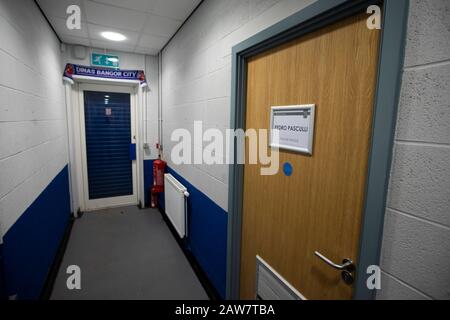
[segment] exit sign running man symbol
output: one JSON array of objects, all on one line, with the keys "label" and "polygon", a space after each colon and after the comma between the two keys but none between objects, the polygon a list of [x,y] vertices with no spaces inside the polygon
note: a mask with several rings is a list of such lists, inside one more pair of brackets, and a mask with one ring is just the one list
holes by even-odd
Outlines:
[{"label": "exit sign running man symbol", "polygon": [[97,53],[92,53],[91,58],[91,65],[96,66],[112,68],[119,68],[119,57],[114,55],[103,54]]}]

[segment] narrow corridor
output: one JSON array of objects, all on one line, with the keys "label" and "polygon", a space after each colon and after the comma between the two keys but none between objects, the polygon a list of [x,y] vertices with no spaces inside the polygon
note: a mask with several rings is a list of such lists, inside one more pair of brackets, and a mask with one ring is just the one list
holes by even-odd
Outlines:
[{"label": "narrow corridor", "polygon": [[[173,300],[209,299],[206,294],[189,263],[163,219],[161,215],[157,210],[151,209],[140,210],[135,206],[129,206],[86,213],[79,219],[75,220],[65,254],[52,292],[51,299],[65,300],[70,299],[167,299]],[[78,265],[81,270],[81,290],[68,290],[66,283],[69,276],[66,272],[69,265]]]},{"label": "narrow corridor", "polygon": [[[450,0],[0,0],[0,301],[45,301],[45,305],[60,305],[73,316],[81,309],[64,307],[76,300],[110,300],[118,308],[117,300],[159,300],[146,305],[145,317],[160,319],[188,319],[201,315],[223,319],[223,308],[232,320],[250,301],[254,315],[267,316],[258,307],[274,302],[276,316],[284,319],[286,314],[305,314],[303,300],[450,300]],[[278,300],[294,301],[295,313],[276,305]]]}]

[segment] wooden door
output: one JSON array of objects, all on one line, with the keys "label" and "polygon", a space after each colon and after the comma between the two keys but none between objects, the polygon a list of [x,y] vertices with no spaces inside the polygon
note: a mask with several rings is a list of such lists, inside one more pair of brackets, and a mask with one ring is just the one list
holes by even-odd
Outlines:
[{"label": "wooden door", "polygon": [[[242,299],[255,299],[256,255],[260,256],[267,262],[307,299],[350,299],[354,290],[341,279],[341,272],[330,267],[313,254],[316,250],[339,264],[345,257],[357,262],[370,147],[380,32],[366,28],[367,14],[358,14],[249,59],[248,64],[246,128],[265,129],[269,127],[271,106],[282,106],[308,104],[316,104],[313,152],[312,156],[280,150],[280,170],[275,176],[261,176],[260,165],[246,164],[244,168],[244,187],[242,232],[240,294]],[[294,171],[290,177],[284,175],[281,166],[287,162],[291,163]]]}]

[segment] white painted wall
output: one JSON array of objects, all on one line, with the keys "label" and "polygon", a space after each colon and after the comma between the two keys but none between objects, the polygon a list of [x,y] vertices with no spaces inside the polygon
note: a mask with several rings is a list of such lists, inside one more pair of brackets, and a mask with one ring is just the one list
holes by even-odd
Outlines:
[{"label": "white painted wall", "polygon": [[0,152],[0,236],[6,232],[68,162],[64,89],[61,76],[62,72],[59,42],[32,0],[0,0]]},{"label": "white painted wall", "polygon": [[385,220],[384,235],[381,261],[382,271],[382,289],[378,295],[378,299],[450,299],[450,20],[448,16],[450,5],[449,0],[411,0],[407,42],[402,91],[398,117],[394,156],[391,173],[390,189]]},{"label": "white painted wall", "polygon": [[144,142],[148,142],[150,146],[149,150],[145,152],[144,159],[156,159],[158,156],[158,152],[155,146],[158,141],[158,86],[159,88],[158,77],[159,72],[158,65],[158,57],[139,54],[108,50],[103,49],[86,47],[86,56],[82,59],[77,59],[74,51],[77,46],[66,44],[65,49],[62,55],[62,65],[70,63],[90,66],[90,57],[92,52],[105,53],[119,56],[120,69],[140,70],[144,70],[147,78],[148,86],[146,90],[146,110],[144,119],[143,119],[145,128],[143,129],[145,137]]},{"label": "white painted wall", "polygon": [[217,128],[223,131],[229,127],[230,119],[231,67],[231,48],[235,45],[262,30],[298,11],[314,1],[298,0],[206,0],[198,9],[163,51],[162,60],[162,98],[164,158],[171,167],[215,202],[226,211],[228,207],[228,165],[184,165],[176,166],[170,160],[170,150],[174,144],[170,140],[171,132],[176,128],[185,128],[193,132],[193,120],[202,120],[205,128]]}]

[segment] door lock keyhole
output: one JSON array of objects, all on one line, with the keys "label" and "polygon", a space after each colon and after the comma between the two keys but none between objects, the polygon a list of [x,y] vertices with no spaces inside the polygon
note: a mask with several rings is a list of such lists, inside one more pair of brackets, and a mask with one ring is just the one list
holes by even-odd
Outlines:
[{"label": "door lock keyhole", "polygon": [[354,281],[354,278],[352,273],[348,271],[344,270],[346,271],[342,271],[341,276],[342,280],[348,285],[352,285]]},{"label": "door lock keyhole", "polygon": [[354,282],[354,274],[353,274],[355,270],[354,264],[350,260],[346,259],[343,260],[343,265],[347,265],[347,266],[341,273],[341,277],[345,284],[346,283],[348,285],[352,285]]}]

